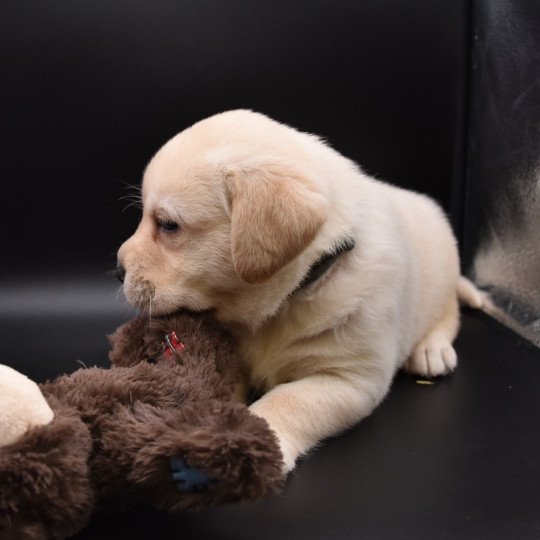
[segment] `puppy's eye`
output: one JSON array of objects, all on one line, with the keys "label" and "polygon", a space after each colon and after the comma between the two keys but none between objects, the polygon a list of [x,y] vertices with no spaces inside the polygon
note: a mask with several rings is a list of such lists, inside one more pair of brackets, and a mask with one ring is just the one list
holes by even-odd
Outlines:
[{"label": "puppy's eye", "polygon": [[167,232],[173,232],[178,230],[179,226],[177,222],[166,220],[159,220],[158,223],[159,228]]}]

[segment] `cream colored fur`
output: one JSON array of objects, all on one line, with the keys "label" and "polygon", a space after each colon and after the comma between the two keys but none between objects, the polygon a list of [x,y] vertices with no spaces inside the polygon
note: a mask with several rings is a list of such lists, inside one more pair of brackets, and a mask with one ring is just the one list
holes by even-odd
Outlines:
[{"label": "cream colored fur", "polygon": [[45,425],[52,421],[54,415],[36,383],[8,366],[0,365],[0,448],[14,442],[29,429],[36,426]]},{"label": "cream colored fur", "polygon": [[[386,395],[395,372],[401,367],[425,376],[443,375],[456,367],[456,355],[452,346],[459,324],[457,293],[474,302],[474,286],[460,281],[458,255],[454,237],[442,210],[430,198],[371,179],[351,162],[316,137],[295,130],[254,112],[240,110],[223,113],[202,121],[172,138],[156,154],[145,171],[142,190],[144,210],[138,230],[122,246],[117,256],[127,271],[124,287],[128,300],[139,308],[161,315],[182,308],[214,311],[220,321],[232,329],[239,338],[242,358],[251,383],[266,392],[250,409],[268,421],[280,440],[287,470],[292,469],[298,457],[326,437],[339,433],[371,413]],[[304,290],[294,291],[313,262],[342,239],[353,238],[357,247],[341,256],[325,275]],[[165,221],[180,224],[179,230],[167,231],[158,225]]]}]

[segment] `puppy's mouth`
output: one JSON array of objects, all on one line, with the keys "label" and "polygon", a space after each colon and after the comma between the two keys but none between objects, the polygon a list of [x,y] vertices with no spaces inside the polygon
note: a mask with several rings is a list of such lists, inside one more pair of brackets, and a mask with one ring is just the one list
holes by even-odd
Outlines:
[{"label": "puppy's mouth", "polygon": [[180,311],[195,313],[202,313],[211,311],[212,307],[205,304],[195,299],[182,296],[178,296],[166,295],[159,294],[154,284],[149,280],[142,278],[130,278],[125,280],[123,289],[125,297],[129,303],[143,314],[152,318],[159,317],[159,318],[173,316]]},{"label": "puppy's mouth", "polygon": [[154,308],[156,292],[156,289],[153,283],[148,280],[141,278],[134,278],[128,275],[129,276],[124,282],[123,288],[124,294],[127,300],[132,306],[141,311],[147,313],[151,313]]}]

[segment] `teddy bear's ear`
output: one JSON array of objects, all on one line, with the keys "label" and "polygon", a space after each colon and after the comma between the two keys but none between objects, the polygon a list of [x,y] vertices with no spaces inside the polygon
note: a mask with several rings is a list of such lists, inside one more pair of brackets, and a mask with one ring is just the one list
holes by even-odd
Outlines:
[{"label": "teddy bear's ear", "polygon": [[147,360],[144,338],[146,332],[147,320],[140,318],[135,318],[119,327],[114,333],[107,337],[111,345],[111,349],[109,353],[109,358],[113,366],[124,367],[133,366]]}]

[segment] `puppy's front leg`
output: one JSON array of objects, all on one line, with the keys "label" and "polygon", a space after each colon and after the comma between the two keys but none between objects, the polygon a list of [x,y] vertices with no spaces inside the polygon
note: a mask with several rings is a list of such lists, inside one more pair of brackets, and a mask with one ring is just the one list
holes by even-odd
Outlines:
[{"label": "puppy's front leg", "polygon": [[385,396],[390,386],[392,373],[382,373],[342,374],[333,372],[311,376],[277,386],[249,407],[253,413],[265,419],[277,435],[284,458],[284,465],[287,472],[293,469],[296,459],[320,441],[344,430],[370,414]]}]

